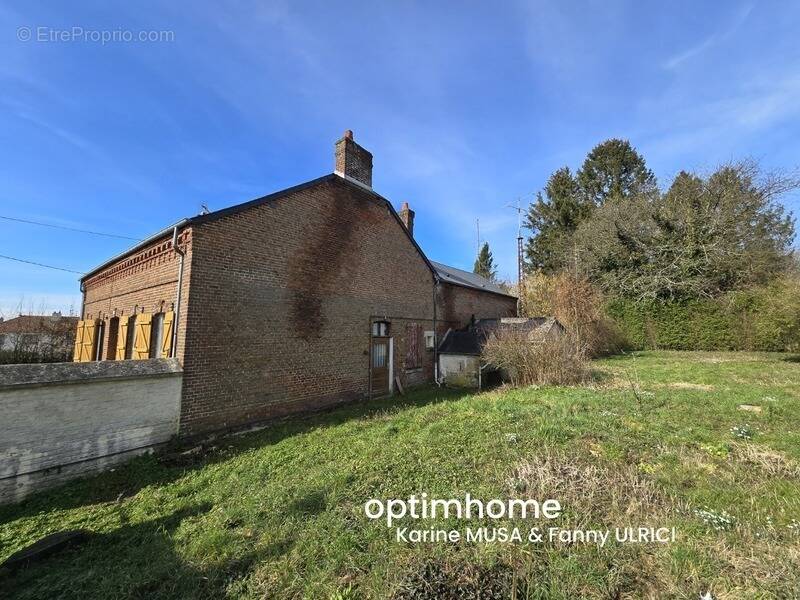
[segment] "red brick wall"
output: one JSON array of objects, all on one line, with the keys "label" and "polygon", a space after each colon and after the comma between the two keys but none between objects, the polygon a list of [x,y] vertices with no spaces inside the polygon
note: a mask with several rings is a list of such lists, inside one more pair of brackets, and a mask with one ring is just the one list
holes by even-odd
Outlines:
[{"label": "red brick wall", "polygon": [[[370,325],[372,320],[389,320],[394,341],[394,372],[407,387],[433,380],[433,351],[424,347],[424,333],[433,329],[433,276],[395,217],[376,196],[340,179],[331,179],[259,206],[184,229],[179,245],[186,250],[178,339],[178,356],[184,363],[181,434],[188,435],[229,428],[368,396]],[[179,261],[167,236],[93,275],[85,283],[84,316],[109,321],[114,314],[123,319],[144,307],[147,312],[170,309],[175,300]],[[440,339],[448,327],[462,327],[474,313],[475,318],[514,315],[516,308],[514,299],[442,283],[437,291],[437,332]],[[417,327],[417,365],[409,364],[408,332]],[[106,334],[103,356],[114,356],[114,337]]]},{"label": "red brick wall", "polygon": [[[145,312],[151,313],[171,310],[176,298],[179,259],[177,253],[173,251],[171,236],[166,236],[94,274],[84,282],[85,298],[83,309],[83,318],[91,319],[98,318],[104,322],[106,329],[102,351],[103,358],[114,358],[116,337],[108,326],[114,316],[125,319],[144,308]],[[178,358],[182,359],[186,328],[186,312],[189,296],[188,284],[191,271],[191,231],[188,227],[180,234],[179,247],[185,250],[183,287],[178,332]]]},{"label": "red brick wall", "polygon": [[334,178],[247,210],[194,226],[188,329],[185,352],[181,429],[183,435],[231,427],[365,397],[368,393],[370,320],[386,318],[391,324],[391,335],[395,338],[394,371],[408,385],[432,379],[433,354],[420,347],[421,369],[406,373],[406,323],[419,323],[421,332],[432,329],[433,307],[432,274],[398,222],[382,201],[353,184]]},{"label": "red brick wall", "polygon": [[515,298],[441,282],[437,291],[437,309],[441,319],[453,328],[461,328],[468,324],[472,316],[478,319],[516,316],[517,307]]}]

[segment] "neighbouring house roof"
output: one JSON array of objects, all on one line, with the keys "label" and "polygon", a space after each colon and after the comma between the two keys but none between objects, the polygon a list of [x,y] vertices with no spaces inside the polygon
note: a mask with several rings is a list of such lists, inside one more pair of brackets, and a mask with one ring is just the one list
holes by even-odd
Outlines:
[{"label": "neighbouring house roof", "polygon": [[406,229],[390,201],[365,185],[351,179],[334,173],[249,201],[211,212],[183,219],[137,243],[121,253],[105,261],[82,276],[79,280],[83,281],[110,265],[156,241],[171,235],[175,227],[179,230],[184,227],[208,222],[239,213],[250,208],[278,200],[289,195],[328,181],[344,182],[359,189],[385,204],[391,213],[406,233],[423,259],[432,271],[441,281],[509,297],[513,297],[496,284],[478,275],[429,260],[421,248]]},{"label": "neighbouring house roof", "polygon": [[511,330],[539,335],[544,335],[555,329],[562,332],[566,329],[555,317],[537,317],[527,318],[516,318],[482,319],[462,330],[449,330],[440,343],[438,350],[440,354],[479,355],[486,340],[492,333],[499,331],[507,331]]},{"label": "neighbouring house roof", "polygon": [[513,297],[509,294],[499,285],[477,274],[452,267],[434,261],[430,261],[441,281],[455,284],[480,290]]},{"label": "neighbouring house roof", "polygon": [[78,317],[62,316],[32,315],[20,315],[20,316],[0,322],[0,334],[19,333],[52,333],[55,331],[71,330],[78,322]]}]

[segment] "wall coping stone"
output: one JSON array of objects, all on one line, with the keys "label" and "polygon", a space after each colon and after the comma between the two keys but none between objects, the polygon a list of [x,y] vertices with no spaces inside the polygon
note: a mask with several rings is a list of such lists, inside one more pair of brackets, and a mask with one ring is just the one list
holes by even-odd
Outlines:
[{"label": "wall coping stone", "polygon": [[0,365],[0,390],[43,385],[79,383],[93,381],[147,377],[173,376],[182,374],[182,365],[176,357],[168,359],[126,360],[117,361],[44,363],[34,364]]}]

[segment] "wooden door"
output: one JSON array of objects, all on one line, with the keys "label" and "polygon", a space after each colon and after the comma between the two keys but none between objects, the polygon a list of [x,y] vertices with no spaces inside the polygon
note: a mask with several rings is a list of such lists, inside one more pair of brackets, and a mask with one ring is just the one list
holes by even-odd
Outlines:
[{"label": "wooden door", "polygon": [[371,358],[370,362],[371,374],[371,396],[381,396],[389,393],[390,366],[389,349],[390,346],[388,337],[373,337],[371,347]]}]

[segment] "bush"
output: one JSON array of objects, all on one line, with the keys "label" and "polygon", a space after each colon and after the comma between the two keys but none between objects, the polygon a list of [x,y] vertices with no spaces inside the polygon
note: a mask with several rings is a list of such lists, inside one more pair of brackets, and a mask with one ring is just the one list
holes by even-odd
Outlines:
[{"label": "bush", "polygon": [[800,278],[793,276],[779,279],[766,286],[731,292],[715,299],[692,300],[679,302],[639,301],[616,299],[607,303],[607,310],[632,346],[639,349],[707,350],[800,351]]},{"label": "bush", "polygon": [[583,382],[588,376],[586,350],[584,346],[578,344],[572,335],[554,333],[543,339],[532,339],[530,333],[511,330],[503,330],[490,336],[483,348],[482,357],[483,361],[504,371],[513,386],[542,385],[568,385]]},{"label": "bush", "polygon": [[583,349],[587,355],[593,357],[616,353],[628,347],[620,329],[607,313],[603,296],[599,289],[585,278],[563,272],[553,275],[547,275],[540,273],[532,274],[525,279],[520,293],[523,316],[553,316],[567,329],[575,344]]}]

